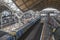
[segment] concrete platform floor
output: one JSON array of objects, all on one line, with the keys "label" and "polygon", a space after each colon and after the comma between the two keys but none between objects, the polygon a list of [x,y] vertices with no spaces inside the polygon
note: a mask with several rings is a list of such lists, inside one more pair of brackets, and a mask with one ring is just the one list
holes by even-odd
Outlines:
[{"label": "concrete platform floor", "polygon": [[22,38],[21,36],[18,40],[40,40],[41,30],[42,32],[42,25],[44,24],[42,24],[39,22],[35,24],[23,35],[22,34]]}]

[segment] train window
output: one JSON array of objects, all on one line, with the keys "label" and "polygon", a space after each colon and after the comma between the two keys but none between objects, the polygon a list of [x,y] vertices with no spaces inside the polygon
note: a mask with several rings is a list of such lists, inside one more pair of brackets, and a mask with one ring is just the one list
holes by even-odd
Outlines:
[{"label": "train window", "polygon": [[2,13],[2,17],[5,17],[11,15],[11,12],[7,11],[3,11]]},{"label": "train window", "polygon": [[58,14],[55,14],[51,13],[50,16],[56,16]]},{"label": "train window", "polygon": [[26,15],[25,13],[23,17],[22,15],[22,18],[26,18],[27,19],[32,17],[32,14],[26,13]]},{"label": "train window", "polygon": [[41,14],[41,16],[46,16],[48,14]]}]

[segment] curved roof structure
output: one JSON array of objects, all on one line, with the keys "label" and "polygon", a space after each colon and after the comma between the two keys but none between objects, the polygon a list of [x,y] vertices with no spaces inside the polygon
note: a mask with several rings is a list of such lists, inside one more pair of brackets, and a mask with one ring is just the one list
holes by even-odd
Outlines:
[{"label": "curved roof structure", "polygon": [[51,8],[49,7],[54,8],[55,8],[59,10],[60,10],[60,0],[32,0],[34,1],[30,0],[13,0],[13,1],[22,11],[33,10],[38,10],[39,11],[45,8],[49,8],[47,7]]}]

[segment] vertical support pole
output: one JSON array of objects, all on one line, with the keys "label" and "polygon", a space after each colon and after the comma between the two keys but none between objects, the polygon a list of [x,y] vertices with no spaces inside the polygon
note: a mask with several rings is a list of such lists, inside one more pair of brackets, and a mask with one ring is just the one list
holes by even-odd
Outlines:
[{"label": "vertical support pole", "polygon": [[1,22],[1,27],[0,28],[2,28],[2,13],[0,14]]},{"label": "vertical support pole", "polygon": [[45,18],[44,26],[43,27],[40,40],[50,40],[51,33],[50,29],[51,30],[49,27],[48,23],[49,21],[49,15],[50,17],[49,12]]}]

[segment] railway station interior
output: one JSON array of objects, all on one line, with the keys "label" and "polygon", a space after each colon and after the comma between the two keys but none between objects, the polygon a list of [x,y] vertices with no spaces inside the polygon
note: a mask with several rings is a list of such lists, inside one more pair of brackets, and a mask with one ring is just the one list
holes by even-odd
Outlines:
[{"label": "railway station interior", "polygon": [[0,40],[60,40],[60,0],[0,0]]}]

